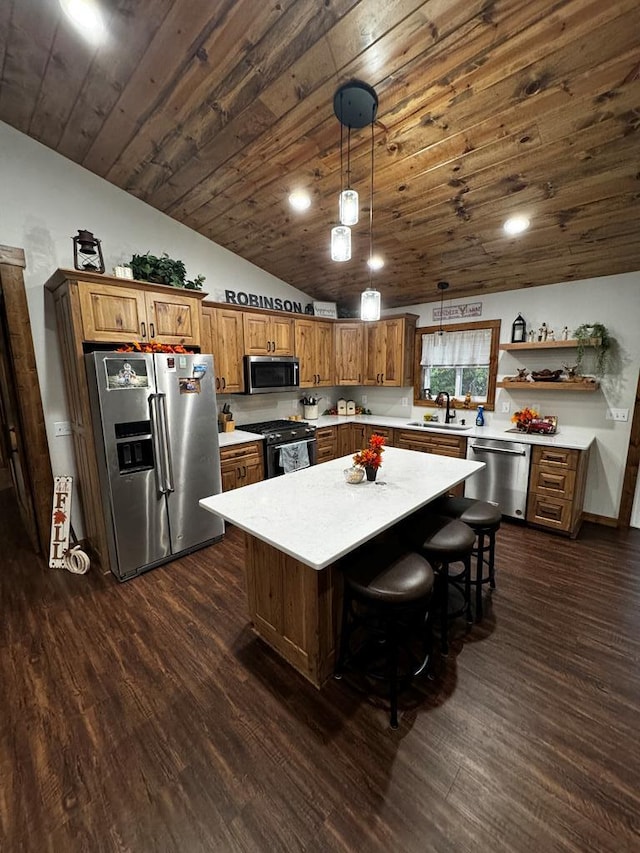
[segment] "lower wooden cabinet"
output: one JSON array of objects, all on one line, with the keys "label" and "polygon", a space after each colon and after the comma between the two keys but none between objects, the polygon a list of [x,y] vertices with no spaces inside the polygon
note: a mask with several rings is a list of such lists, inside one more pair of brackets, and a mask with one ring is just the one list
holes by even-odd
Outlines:
[{"label": "lower wooden cabinet", "polygon": [[394,442],[395,438],[395,432],[393,428],[370,425],[365,427],[364,441],[365,439],[365,447],[373,434],[380,435],[385,438],[385,446],[395,446]]},{"label": "lower wooden cabinet", "polygon": [[406,449],[459,458],[466,458],[466,438],[454,435],[435,433],[427,434],[414,431],[395,430],[396,438],[396,446]]},{"label": "lower wooden cabinet", "polygon": [[532,524],[566,533],[575,538],[581,526],[589,452],[572,449],[540,446],[533,446],[527,509],[527,521]]},{"label": "lower wooden cabinet", "polygon": [[222,484],[222,491],[229,491],[253,483],[259,482],[264,479],[263,450],[261,442],[250,442],[220,449],[220,457]]},{"label": "lower wooden cabinet", "polygon": [[332,426],[327,427],[322,427],[317,429],[315,434],[317,445],[317,464],[331,460],[337,457],[337,428]]}]

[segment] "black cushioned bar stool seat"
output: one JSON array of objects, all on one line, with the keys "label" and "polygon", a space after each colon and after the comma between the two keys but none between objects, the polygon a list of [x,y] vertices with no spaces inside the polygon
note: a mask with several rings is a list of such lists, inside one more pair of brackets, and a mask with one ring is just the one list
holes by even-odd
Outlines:
[{"label": "black cushioned bar stool seat", "polygon": [[[448,654],[448,621],[465,612],[467,621],[472,621],[471,606],[471,558],[476,537],[474,531],[464,522],[434,513],[430,507],[412,518],[405,528],[406,534],[412,544],[437,570],[440,580],[440,607],[441,641],[443,654]],[[449,614],[449,587],[450,583],[463,592],[463,604],[461,608]],[[459,562],[463,564],[462,570],[451,574],[450,565]]]},{"label": "black cushioned bar stool seat", "polygon": [[[495,589],[495,535],[500,526],[502,516],[499,505],[477,499],[461,497],[443,497],[436,503],[436,508],[442,515],[462,521],[472,528],[476,536],[476,542],[474,546],[474,554],[476,558],[476,573],[470,582],[476,587],[476,621],[481,621],[483,616],[482,585],[488,582],[491,589]],[[488,571],[485,575],[485,566]]]},{"label": "black cushioned bar stool seat", "polygon": [[[427,667],[431,648],[430,635],[429,607],[435,579],[431,566],[421,555],[407,550],[395,542],[387,542],[374,546],[367,546],[357,551],[353,558],[348,558],[343,562],[344,599],[340,648],[335,674],[339,678],[346,667],[358,669],[366,675],[389,682],[390,720],[391,728],[397,728],[398,685],[400,680],[422,673]],[[419,665],[414,665],[412,655],[407,656],[412,663],[408,672],[401,672],[399,662],[400,650],[408,650],[417,633],[421,648]],[[351,648],[358,627],[364,628],[359,639],[363,641],[356,651]],[[374,644],[379,656],[374,660],[367,656],[367,649]],[[383,650],[383,665],[380,669],[379,651]]]}]

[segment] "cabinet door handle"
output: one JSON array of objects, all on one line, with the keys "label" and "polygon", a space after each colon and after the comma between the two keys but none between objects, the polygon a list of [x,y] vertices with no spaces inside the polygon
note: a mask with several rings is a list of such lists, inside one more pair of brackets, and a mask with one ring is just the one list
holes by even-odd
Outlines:
[{"label": "cabinet door handle", "polygon": [[154,324],[152,323],[150,323],[150,332],[152,340],[154,337],[155,339],[155,333]]},{"label": "cabinet door handle", "polygon": [[276,350],[276,346],[275,341],[272,341],[272,352],[275,352]]},{"label": "cabinet door handle", "polygon": [[241,479],[242,475],[241,473],[241,469],[239,466],[236,470],[237,474],[237,479]]},{"label": "cabinet door handle", "polygon": [[267,341],[267,348],[266,346],[267,352],[269,352],[271,351],[271,342],[269,341]]},{"label": "cabinet door handle", "polygon": [[380,379],[382,385],[384,382],[384,373],[381,373],[381,381]]},{"label": "cabinet door handle", "polygon": [[142,338],[146,338],[146,326],[145,322],[141,322],[141,334]]},{"label": "cabinet door handle", "polygon": [[226,380],[223,376],[222,381],[222,388],[223,390],[226,389]]},{"label": "cabinet door handle", "polygon": [[216,376],[216,390],[220,390],[220,381]]},{"label": "cabinet door handle", "polygon": [[246,478],[247,474],[247,471],[246,466],[242,466],[242,472],[243,470],[242,477],[245,478]]}]

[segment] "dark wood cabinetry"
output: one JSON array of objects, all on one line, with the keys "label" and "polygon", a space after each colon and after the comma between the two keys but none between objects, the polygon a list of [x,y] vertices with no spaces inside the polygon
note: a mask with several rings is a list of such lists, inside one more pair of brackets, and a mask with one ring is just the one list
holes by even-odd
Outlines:
[{"label": "dark wood cabinetry", "polygon": [[295,353],[300,363],[300,386],[304,388],[313,387],[326,387],[334,384],[334,365],[335,361],[334,352],[334,331],[331,323],[308,319],[295,319]]},{"label": "dark wood cabinetry", "polygon": [[221,448],[220,457],[222,484],[222,492],[227,491],[264,480],[263,451],[262,442],[249,442],[228,447]]},{"label": "dark wood cabinetry", "polygon": [[527,521],[535,525],[560,531],[575,538],[581,525],[589,455],[589,451],[555,447],[533,446],[527,509]]},{"label": "dark wood cabinetry", "polygon": [[202,352],[212,352],[214,359],[217,394],[242,393],[244,388],[243,358],[244,350],[243,318],[241,313],[232,309],[219,308],[203,305],[202,310]]},{"label": "dark wood cabinetry", "polygon": [[338,445],[337,438],[337,427],[330,426],[328,427],[321,427],[317,429],[315,434],[317,445],[317,464],[334,459],[338,456],[337,449]]}]

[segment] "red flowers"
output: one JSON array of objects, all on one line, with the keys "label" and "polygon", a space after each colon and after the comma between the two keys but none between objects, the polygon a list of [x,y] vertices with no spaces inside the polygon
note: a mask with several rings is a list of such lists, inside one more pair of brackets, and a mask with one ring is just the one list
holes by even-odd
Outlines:
[{"label": "red flowers", "polygon": [[381,455],[384,449],[385,439],[382,435],[373,434],[370,438],[368,447],[360,451],[353,456],[354,465],[359,465],[363,467],[370,467],[376,469],[380,467],[382,463]]}]

